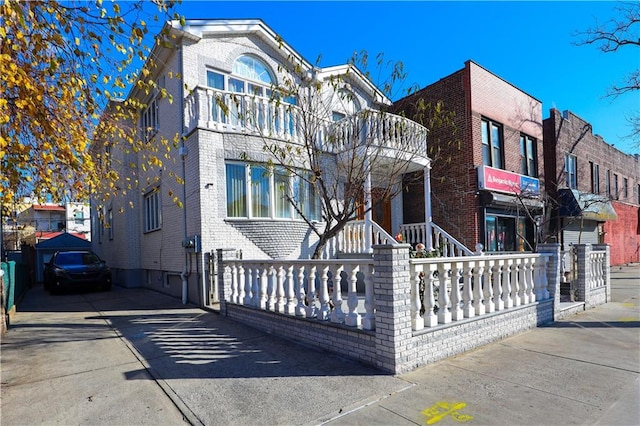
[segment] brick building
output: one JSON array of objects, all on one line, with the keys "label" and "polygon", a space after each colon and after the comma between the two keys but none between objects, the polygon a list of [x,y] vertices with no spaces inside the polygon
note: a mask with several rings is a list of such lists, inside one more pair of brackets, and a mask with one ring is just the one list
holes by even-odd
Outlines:
[{"label": "brick building", "polygon": [[638,157],[623,153],[594,133],[590,124],[569,111],[561,112],[553,108],[544,123],[544,150],[546,173],[546,189],[549,196],[552,222],[550,230],[567,249],[571,243],[605,243],[611,245],[611,265],[640,261],[640,161]]},{"label": "brick building", "polygon": [[[542,151],[542,113],[540,101],[470,60],[462,68],[394,104],[395,110],[403,110],[409,117],[419,121],[418,102],[434,103],[440,101],[445,109],[455,113],[455,133],[448,127],[430,127],[429,142],[429,157],[433,160],[431,173],[433,221],[442,225],[457,239],[470,249],[480,242],[487,251],[531,251],[535,245],[537,226],[543,214],[542,185],[544,166]],[[404,200],[405,221],[421,219],[407,217],[407,212],[422,210],[423,196],[419,187],[407,182]]]}]

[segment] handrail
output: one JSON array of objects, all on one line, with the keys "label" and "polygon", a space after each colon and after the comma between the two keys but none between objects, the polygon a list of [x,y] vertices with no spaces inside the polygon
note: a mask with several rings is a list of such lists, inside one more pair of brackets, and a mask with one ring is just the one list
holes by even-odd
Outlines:
[{"label": "handrail", "polygon": [[374,236],[372,244],[384,244],[397,245],[400,243],[375,221],[371,221],[372,229],[373,234],[374,232]]},{"label": "handrail", "polygon": [[[433,235],[432,241],[435,249],[439,250],[439,255],[443,257],[462,255],[467,256],[474,255],[474,252],[469,249],[435,223],[431,222],[432,233]],[[400,232],[403,236],[403,240],[408,243],[414,245],[418,243],[424,243],[426,240],[426,234],[427,230],[426,223],[422,222],[423,223],[404,224],[400,226]]]},{"label": "handrail", "polygon": [[431,226],[433,230],[440,233],[449,244],[453,244],[457,249],[466,255],[470,256],[475,254],[469,249],[448,233],[436,224],[432,222]]},{"label": "handrail", "polygon": [[[363,254],[371,252],[371,247],[367,247],[366,228],[366,220],[353,220],[348,222],[340,232],[327,243],[322,256],[325,259],[335,258],[338,253],[345,254]],[[378,224],[371,220],[371,234],[372,232],[371,244],[389,244],[395,245],[400,244]]]}]

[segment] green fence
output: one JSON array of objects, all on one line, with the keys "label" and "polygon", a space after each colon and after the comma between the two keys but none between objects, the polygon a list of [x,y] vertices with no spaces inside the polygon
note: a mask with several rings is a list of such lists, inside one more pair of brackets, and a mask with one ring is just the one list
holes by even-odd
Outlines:
[{"label": "green fence", "polygon": [[10,312],[13,308],[21,299],[24,295],[29,287],[29,270],[28,265],[22,263],[18,263],[14,261],[9,261],[7,262],[2,262],[1,267],[4,272],[3,300],[5,304],[5,312]]}]

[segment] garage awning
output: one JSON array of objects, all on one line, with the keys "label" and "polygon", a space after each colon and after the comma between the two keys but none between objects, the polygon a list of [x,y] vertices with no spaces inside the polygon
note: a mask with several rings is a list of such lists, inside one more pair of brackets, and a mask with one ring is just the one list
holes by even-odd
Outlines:
[{"label": "garage awning", "polygon": [[581,217],[585,219],[598,221],[601,222],[617,220],[618,217],[609,198],[605,196],[582,192],[574,189],[559,189],[560,212],[560,216],[565,217]]}]

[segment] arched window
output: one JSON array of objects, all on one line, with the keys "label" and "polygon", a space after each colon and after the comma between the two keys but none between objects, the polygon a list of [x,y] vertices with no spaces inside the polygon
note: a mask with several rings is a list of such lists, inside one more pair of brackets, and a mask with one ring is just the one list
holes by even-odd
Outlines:
[{"label": "arched window", "polygon": [[264,62],[257,58],[252,56],[248,56],[240,56],[234,63],[232,71],[234,75],[261,82],[267,85],[272,84],[273,78],[269,68]]},{"label": "arched window", "polygon": [[359,101],[351,91],[345,88],[342,88],[335,92],[334,95],[332,104],[333,116],[333,121],[338,121],[357,112],[361,109]]}]

